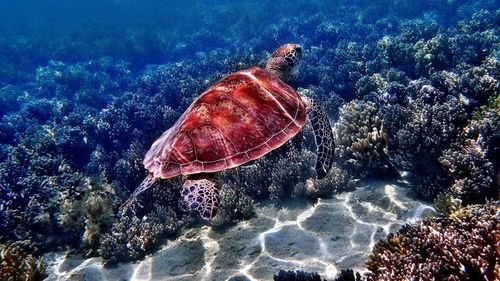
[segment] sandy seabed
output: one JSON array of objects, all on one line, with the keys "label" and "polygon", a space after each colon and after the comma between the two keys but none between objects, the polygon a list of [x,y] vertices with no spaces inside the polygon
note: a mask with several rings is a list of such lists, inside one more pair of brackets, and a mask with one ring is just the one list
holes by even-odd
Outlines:
[{"label": "sandy seabed", "polygon": [[324,278],[332,279],[342,269],[350,268],[360,271],[366,271],[364,266],[375,243],[406,223],[418,221],[424,217],[436,213],[432,207],[411,197],[406,182],[364,182],[358,184],[354,191],[338,194],[328,199],[321,199],[314,203],[299,199],[283,202],[281,206],[268,202],[258,204],[253,218],[222,230],[214,229],[209,226],[189,230],[174,241],[170,241],[157,252],[136,263],[122,263],[112,267],[104,267],[100,258],[83,259],[61,253],[51,253],[44,256],[49,266],[49,281],[62,280],[178,280],[271,280],[274,273],[280,270],[295,270],[316,271]]}]

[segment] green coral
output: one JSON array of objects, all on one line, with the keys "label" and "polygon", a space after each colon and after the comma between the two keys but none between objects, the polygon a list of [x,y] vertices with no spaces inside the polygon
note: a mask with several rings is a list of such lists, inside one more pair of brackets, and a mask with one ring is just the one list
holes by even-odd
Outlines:
[{"label": "green coral", "polygon": [[404,240],[405,239],[402,234],[396,233],[397,234],[391,233],[386,240],[382,240],[377,243],[374,248],[370,256],[370,260],[366,263],[367,269],[373,271],[377,271],[380,266],[387,262],[385,253],[388,252],[393,253],[404,256],[408,255],[410,249],[405,245]]},{"label": "green coral", "polygon": [[114,195],[114,190],[112,186],[108,184],[104,184],[91,178],[85,177],[81,182],[77,192],[69,193],[65,193],[61,196],[60,203],[60,212],[58,218],[59,223],[66,230],[73,233],[78,233],[83,236],[82,242],[82,246],[90,251],[86,255],[93,255],[99,246],[99,241],[105,229],[109,228],[114,219],[112,207],[112,202]]},{"label": "green coral", "polygon": [[103,259],[105,264],[111,264],[119,261],[134,260],[140,259],[157,248],[163,241],[163,239],[173,234],[186,224],[191,222],[187,220],[181,221],[173,209],[156,204],[153,204],[153,211],[139,218],[136,216],[123,216],[114,222],[110,232],[103,235],[100,240],[99,253]]},{"label": "green coral", "polygon": [[456,212],[461,208],[462,202],[459,198],[454,198],[451,194],[445,193],[441,193],[436,196],[436,197],[433,202],[437,210],[441,213],[447,216],[451,215],[452,213]]},{"label": "green coral", "polygon": [[491,111],[496,111],[500,110],[500,94],[497,93],[496,95],[493,95],[488,98],[488,103],[485,105],[474,111],[472,116],[473,116],[472,120],[474,121],[478,121],[482,119]]}]

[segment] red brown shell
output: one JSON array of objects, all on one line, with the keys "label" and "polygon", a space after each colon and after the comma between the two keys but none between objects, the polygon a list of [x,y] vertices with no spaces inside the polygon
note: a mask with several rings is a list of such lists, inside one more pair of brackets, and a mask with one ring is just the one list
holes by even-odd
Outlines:
[{"label": "red brown shell", "polygon": [[143,162],[145,166],[154,177],[165,178],[200,173],[209,173],[235,167],[255,159],[259,158],[283,144],[297,133],[305,123],[306,117],[305,105],[296,91],[278,78],[258,67],[252,67],[224,77],[198,97],[171,128],[164,132],[161,137],[154,142],[151,148],[147,153]]}]

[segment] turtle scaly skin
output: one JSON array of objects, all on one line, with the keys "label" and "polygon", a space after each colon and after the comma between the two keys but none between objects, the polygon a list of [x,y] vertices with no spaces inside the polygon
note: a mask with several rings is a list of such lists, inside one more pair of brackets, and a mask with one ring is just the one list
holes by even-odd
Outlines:
[{"label": "turtle scaly skin", "polygon": [[204,178],[199,179],[188,179],[184,184],[182,192],[184,199],[188,204],[189,208],[192,210],[197,210],[204,219],[209,219],[213,217],[217,214],[219,202],[219,190],[217,187],[217,181],[211,180]]},{"label": "turtle scaly skin", "polygon": [[334,145],[332,129],[325,111],[321,108],[322,107],[309,97],[303,96],[302,99],[306,105],[308,117],[310,121],[314,131],[316,147],[317,147],[317,159],[315,167],[317,174],[317,178],[320,179],[324,178],[330,169],[333,163]]}]

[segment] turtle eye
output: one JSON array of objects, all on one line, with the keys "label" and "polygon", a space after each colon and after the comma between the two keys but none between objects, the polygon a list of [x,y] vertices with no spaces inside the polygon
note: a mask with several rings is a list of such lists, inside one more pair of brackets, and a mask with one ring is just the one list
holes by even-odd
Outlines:
[{"label": "turtle eye", "polygon": [[302,48],[299,46],[295,48],[294,51],[296,52],[294,52],[297,57],[300,58],[302,54]]}]

